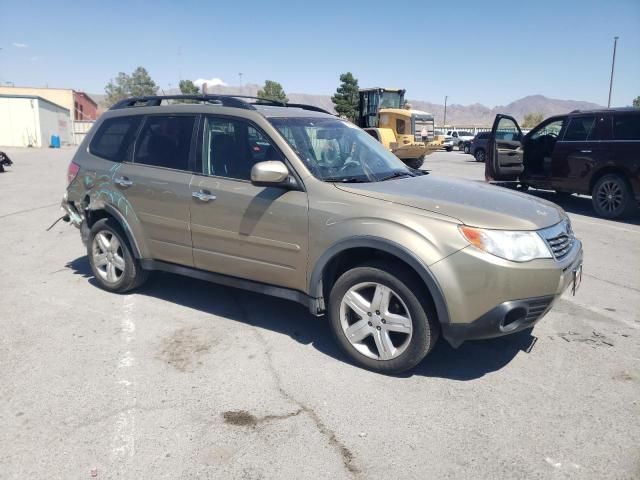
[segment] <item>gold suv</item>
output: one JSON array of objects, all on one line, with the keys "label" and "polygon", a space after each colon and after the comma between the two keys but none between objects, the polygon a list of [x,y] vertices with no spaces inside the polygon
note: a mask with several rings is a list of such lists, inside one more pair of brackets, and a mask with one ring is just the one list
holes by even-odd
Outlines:
[{"label": "gold suv", "polygon": [[386,373],[400,372],[418,364],[433,347],[440,334],[455,347],[467,340],[498,336],[533,327],[569,285],[575,291],[581,276],[582,248],[564,211],[555,204],[496,186],[435,176],[407,167],[360,128],[315,107],[228,96],[133,97],[115,105],[99,119],[78,150],[68,169],[68,187],[62,203],[69,221],[79,227],[96,280],[106,291],[125,292],[141,285],[151,270],[164,270],[300,302],[315,315],[327,315],[336,340],[350,358],[363,367]]}]

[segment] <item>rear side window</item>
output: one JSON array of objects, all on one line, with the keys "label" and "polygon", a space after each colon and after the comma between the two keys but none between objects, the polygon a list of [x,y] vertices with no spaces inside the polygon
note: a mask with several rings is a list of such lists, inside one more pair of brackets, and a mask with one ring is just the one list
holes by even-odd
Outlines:
[{"label": "rear side window", "polygon": [[585,117],[575,117],[571,118],[564,136],[564,141],[585,141],[589,139],[595,123],[595,116],[587,116]]},{"label": "rear side window", "polygon": [[136,144],[134,163],[183,170],[189,170],[189,154],[195,120],[195,116],[171,116],[160,115],[147,117],[141,131]]},{"label": "rear side window", "polygon": [[92,154],[111,161],[120,162],[130,160],[132,152],[135,135],[141,120],[142,116],[131,116],[129,117],[120,117],[108,119],[104,121],[95,135],[92,140],[89,149]]},{"label": "rear side window", "polygon": [[628,114],[626,115],[614,115],[613,124],[613,134],[615,140],[640,140],[640,114]]},{"label": "rear side window", "polygon": [[481,140],[483,139],[487,139],[489,135],[489,132],[481,132],[476,135],[476,138]]}]

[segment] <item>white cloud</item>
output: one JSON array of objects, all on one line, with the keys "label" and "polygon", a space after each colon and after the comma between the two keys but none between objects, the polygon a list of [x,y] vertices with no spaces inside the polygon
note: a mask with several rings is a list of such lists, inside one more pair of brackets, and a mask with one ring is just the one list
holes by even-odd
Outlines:
[{"label": "white cloud", "polygon": [[218,78],[206,79],[198,78],[200,79],[195,80],[193,83],[200,88],[201,88],[204,83],[206,83],[208,87],[223,86],[227,86],[227,83],[226,83],[222,80]]},{"label": "white cloud", "polygon": [[27,44],[18,42],[13,42],[13,46],[17,47],[18,48],[27,48],[28,46]]}]

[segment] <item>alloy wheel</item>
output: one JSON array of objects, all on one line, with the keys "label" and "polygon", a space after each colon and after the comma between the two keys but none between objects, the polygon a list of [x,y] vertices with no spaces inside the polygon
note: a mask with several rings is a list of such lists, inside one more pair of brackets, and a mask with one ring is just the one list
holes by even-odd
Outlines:
[{"label": "alloy wheel", "polygon": [[624,198],[624,193],[620,183],[612,179],[601,184],[597,192],[596,199],[600,208],[604,211],[609,213],[613,213],[620,209],[623,204]]},{"label": "alloy wheel", "polygon": [[398,357],[408,348],[413,332],[413,324],[410,313],[405,303],[395,291],[384,285],[374,282],[365,282],[353,286],[345,293],[340,306],[340,323],[346,338],[355,349],[367,357],[377,360],[390,360]]},{"label": "alloy wheel", "polygon": [[118,238],[111,232],[107,230],[102,230],[95,235],[92,245],[92,249],[93,263],[97,273],[103,281],[113,284],[117,283],[125,272],[125,261],[122,246]]}]

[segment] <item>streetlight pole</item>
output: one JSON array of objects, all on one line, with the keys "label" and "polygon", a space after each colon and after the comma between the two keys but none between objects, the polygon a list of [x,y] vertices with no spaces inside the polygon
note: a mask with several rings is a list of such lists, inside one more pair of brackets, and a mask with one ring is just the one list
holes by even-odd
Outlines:
[{"label": "streetlight pole", "polygon": [[614,74],[615,61],[617,44],[618,36],[614,36],[614,42],[613,53],[611,70],[610,83],[608,101],[608,107],[609,109],[611,104],[612,86]]},{"label": "streetlight pole", "polygon": [[446,129],[446,120],[447,102],[448,96],[445,96],[444,107],[444,115],[443,124],[443,128]]}]

